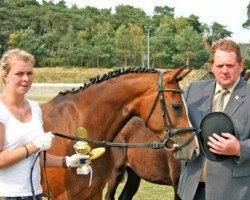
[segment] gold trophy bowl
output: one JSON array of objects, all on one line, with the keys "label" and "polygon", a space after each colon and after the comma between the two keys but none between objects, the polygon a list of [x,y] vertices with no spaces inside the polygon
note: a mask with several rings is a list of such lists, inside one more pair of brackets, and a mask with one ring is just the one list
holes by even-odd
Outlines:
[{"label": "gold trophy bowl", "polygon": [[82,141],[78,141],[74,146],[75,152],[79,154],[84,154],[84,155],[89,153],[91,149],[87,142]]}]

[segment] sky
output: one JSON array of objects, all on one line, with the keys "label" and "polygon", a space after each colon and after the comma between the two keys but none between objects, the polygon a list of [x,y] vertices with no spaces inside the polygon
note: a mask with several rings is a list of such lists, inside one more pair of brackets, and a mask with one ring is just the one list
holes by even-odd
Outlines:
[{"label": "sky", "polygon": [[[154,7],[157,6],[168,6],[175,9],[175,17],[188,17],[193,14],[199,17],[199,21],[207,24],[211,26],[213,22],[217,22],[222,25],[226,26],[226,29],[233,32],[231,39],[239,43],[250,43],[250,30],[242,28],[242,24],[247,20],[247,7],[250,2],[250,0],[64,0],[69,8],[75,3],[79,8],[83,8],[89,6],[95,7],[99,9],[106,8],[110,8],[114,11],[115,7],[119,5],[130,5],[136,8],[140,8],[145,11],[147,15],[153,15]],[[60,0],[54,0],[54,2],[58,2]]]}]

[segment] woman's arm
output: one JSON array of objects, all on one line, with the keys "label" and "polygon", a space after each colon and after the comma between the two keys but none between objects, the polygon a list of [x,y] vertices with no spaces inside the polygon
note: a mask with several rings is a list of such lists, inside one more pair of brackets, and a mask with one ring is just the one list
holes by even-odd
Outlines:
[{"label": "woman's arm", "polygon": [[3,150],[3,146],[4,140],[5,131],[4,127],[2,123],[0,123],[0,169],[4,169],[5,168],[13,165],[19,162],[24,159],[25,159],[30,155],[37,152],[38,150],[39,149],[35,147],[34,144],[30,143],[22,147],[19,147],[15,149],[11,150]]}]

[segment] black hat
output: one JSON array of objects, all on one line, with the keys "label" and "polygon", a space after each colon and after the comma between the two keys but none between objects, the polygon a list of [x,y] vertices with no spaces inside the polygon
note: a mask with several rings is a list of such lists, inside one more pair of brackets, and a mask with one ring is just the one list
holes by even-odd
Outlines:
[{"label": "black hat", "polygon": [[203,152],[207,158],[213,161],[222,161],[232,156],[225,155],[221,155],[213,153],[209,150],[209,146],[207,145],[208,139],[208,137],[212,135],[214,133],[216,133],[221,136],[223,132],[224,133],[229,133],[236,136],[235,127],[230,117],[226,114],[222,112],[211,112],[202,119],[200,126],[200,133],[199,135],[200,145]]}]

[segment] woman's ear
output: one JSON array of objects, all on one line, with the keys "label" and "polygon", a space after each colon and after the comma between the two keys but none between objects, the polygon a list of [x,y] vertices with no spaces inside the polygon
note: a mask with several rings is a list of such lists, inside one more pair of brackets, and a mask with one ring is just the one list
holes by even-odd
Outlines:
[{"label": "woman's ear", "polygon": [[5,72],[2,72],[1,77],[4,83],[8,82],[7,81],[7,75],[9,75]]}]

